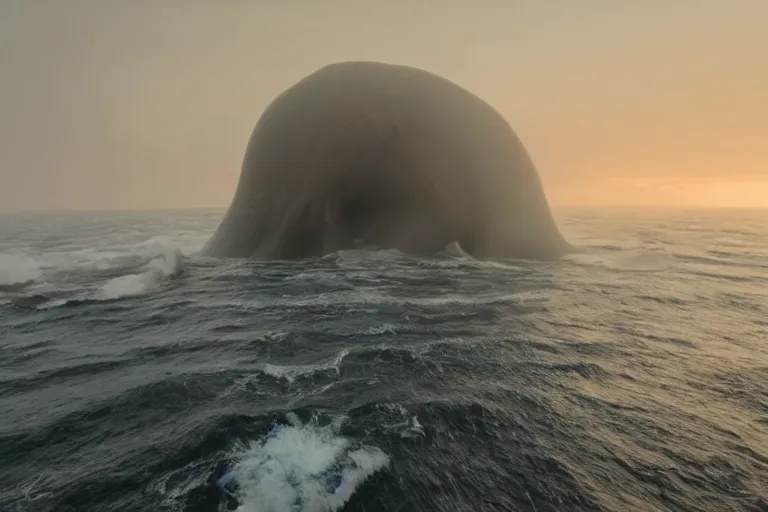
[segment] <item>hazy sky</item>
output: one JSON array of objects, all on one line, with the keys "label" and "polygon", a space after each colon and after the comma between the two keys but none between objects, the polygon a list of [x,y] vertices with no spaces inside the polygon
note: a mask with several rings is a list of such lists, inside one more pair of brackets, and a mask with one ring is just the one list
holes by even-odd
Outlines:
[{"label": "hazy sky", "polygon": [[262,110],[284,88],[328,62],[354,59],[377,60],[418,66],[452,79],[492,103],[508,120],[532,153],[552,204],[616,203],[768,206],[768,0],[590,0],[570,1],[548,0],[442,0],[366,2],[342,0],[276,2],[188,0],[4,0],[0,8],[0,209],[168,208],[229,205],[247,139]]}]

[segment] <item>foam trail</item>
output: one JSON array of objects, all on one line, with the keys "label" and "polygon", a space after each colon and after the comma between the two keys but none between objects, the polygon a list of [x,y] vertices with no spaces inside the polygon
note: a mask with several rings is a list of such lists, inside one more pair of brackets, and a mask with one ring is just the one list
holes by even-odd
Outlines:
[{"label": "foam trail", "polygon": [[219,485],[226,489],[235,488],[231,493],[239,502],[238,512],[329,512],[341,509],[363,482],[371,475],[388,465],[389,457],[378,448],[365,446],[353,447],[350,440],[339,435],[340,422],[321,427],[314,421],[304,426],[294,415],[291,425],[274,426],[263,442],[255,442],[239,450],[234,468],[219,480]]}]

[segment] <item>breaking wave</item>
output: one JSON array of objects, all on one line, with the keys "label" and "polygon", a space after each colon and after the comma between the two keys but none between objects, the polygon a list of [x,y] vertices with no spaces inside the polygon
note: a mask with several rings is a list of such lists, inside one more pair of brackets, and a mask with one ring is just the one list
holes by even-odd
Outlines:
[{"label": "breaking wave", "polygon": [[328,512],[340,510],[359,486],[370,476],[387,465],[389,457],[376,447],[355,444],[339,434],[342,418],[338,418],[326,425],[319,425],[316,417],[305,426],[295,414],[288,413],[288,425],[274,423],[263,439],[238,446],[233,451],[234,464],[217,482],[239,505],[237,510],[243,512],[291,512],[298,510],[305,512]]}]

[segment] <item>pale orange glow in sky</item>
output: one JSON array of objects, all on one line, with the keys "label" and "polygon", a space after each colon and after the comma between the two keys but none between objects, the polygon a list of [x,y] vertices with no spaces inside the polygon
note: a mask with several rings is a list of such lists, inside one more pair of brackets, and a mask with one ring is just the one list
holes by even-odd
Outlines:
[{"label": "pale orange glow in sky", "polygon": [[369,2],[342,0],[289,2],[100,2],[72,0],[65,2],[5,2],[0,4],[0,67],[0,209],[108,209],[177,208],[228,205],[236,184],[245,144],[260,113],[277,94],[303,76],[330,62],[355,59],[378,60],[422,67],[458,82],[493,104],[511,124],[534,157],[552,204],[609,204],[768,207],[768,0],[689,0],[637,2],[607,0],[502,2],[445,0]]}]

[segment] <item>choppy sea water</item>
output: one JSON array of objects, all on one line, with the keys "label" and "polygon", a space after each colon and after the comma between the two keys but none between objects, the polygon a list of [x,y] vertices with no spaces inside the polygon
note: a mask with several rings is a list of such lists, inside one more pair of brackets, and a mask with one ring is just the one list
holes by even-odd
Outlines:
[{"label": "choppy sea water", "polygon": [[412,258],[393,251],[347,251],[312,260],[268,263],[203,259],[195,254],[217,226],[223,212],[20,214],[0,216],[0,511],[215,510],[268,511],[385,511],[768,510],[768,211],[632,211],[583,209],[558,212],[558,220],[569,240],[585,251],[551,264],[510,260],[477,261],[453,250],[430,258]]}]

